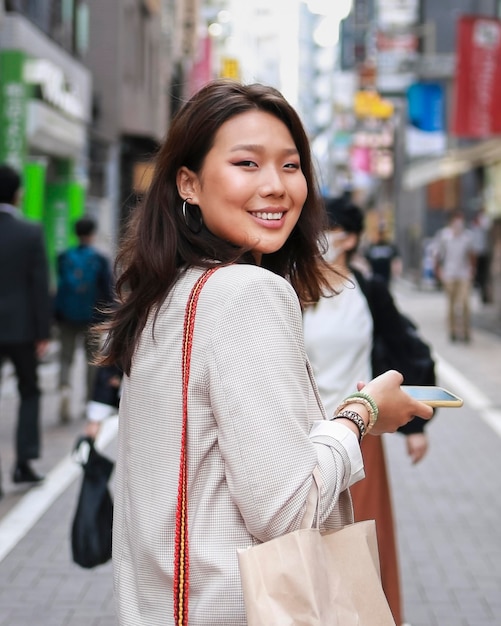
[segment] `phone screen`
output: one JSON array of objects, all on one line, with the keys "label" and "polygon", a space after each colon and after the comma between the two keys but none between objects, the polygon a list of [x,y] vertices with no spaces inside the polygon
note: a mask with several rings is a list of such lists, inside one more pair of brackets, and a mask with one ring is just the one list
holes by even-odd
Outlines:
[{"label": "phone screen", "polygon": [[401,388],[415,399],[433,406],[462,406],[463,400],[456,395],[443,388],[435,386],[421,386],[403,385]]}]

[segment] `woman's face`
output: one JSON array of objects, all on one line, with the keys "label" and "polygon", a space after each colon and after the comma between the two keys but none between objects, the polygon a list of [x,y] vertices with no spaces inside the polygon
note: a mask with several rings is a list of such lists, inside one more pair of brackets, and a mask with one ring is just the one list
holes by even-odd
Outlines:
[{"label": "woman's face", "polygon": [[188,202],[199,206],[206,226],[213,234],[238,246],[251,246],[256,262],[260,263],[262,255],[275,252],[283,246],[297,222],[307,195],[307,183],[302,171],[298,152],[293,139],[285,124],[271,114],[256,110],[240,114],[226,121],[216,133],[214,144],[205,159],[202,169],[198,175],[184,167],[178,172],[178,191],[183,198],[191,198]]}]

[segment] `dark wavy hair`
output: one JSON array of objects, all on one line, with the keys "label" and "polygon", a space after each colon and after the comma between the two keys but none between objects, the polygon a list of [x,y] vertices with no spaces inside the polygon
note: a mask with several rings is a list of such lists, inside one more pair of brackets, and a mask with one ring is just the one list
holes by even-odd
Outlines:
[{"label": "dark wavy hair", "polygon": [[301,302],[305,304],[317,301],[324,290],[329,290],[319,245],[326,222],[325,210],[318,191],[308,138],[297,113],[277,89],[259,84],[244,85],[230,80],[215,80],[206,85],[184,104],[172,121],[166,139],[156,156],[152,183],[144,200],[133,212],[116,258],[117,304],[109,320],[101,329],[108,333],[100,364],[118,364],[128,375],[137,343],[150,313],[163,302],[181,272],[191,266],[209,267],[219,263],[255,263],[249,250],[244,250],[214,235],[202,224],[200,228],[190,228],[183,217],[182,206],[183,199],[179,196],[176,181],[178,171],[183,165],[198,174],[202,170],[206,156],[213,146],[218,129],[229,119],[251,110],[266,111],[281,120],[289,130],[299,153],[301,167],[307,183],[307,196],[299,219],[289,238],[280,250],[262,257],[261,266],[288,279],[296,291]]}]

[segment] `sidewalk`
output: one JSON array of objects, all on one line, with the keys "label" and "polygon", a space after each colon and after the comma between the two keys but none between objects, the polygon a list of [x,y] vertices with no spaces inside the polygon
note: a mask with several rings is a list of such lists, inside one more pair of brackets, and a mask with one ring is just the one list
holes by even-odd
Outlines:
[{"label": "sidewalk", "polygon": [[[68,424],[60,425],[58,415],[59,397],[57,391],[58,366],[57,361],[57,345],[52,345],[50,356],[40,368],[41,385],[44,391],[42,406],[42,420],[43,444],[42,457],[35,466],[48,477],[43,485],[32,489],[13,485],[9,479],[13,460],[12,439],[17,407],[17,394],[10,366],[5,367],[0,398],[0,455],[3,471],[3,485],[5,496],[0,502],[0,626],[64,626],[111,626],[115,624],[111,579],[111,563],[86,571],[71,561],[70,532],[72,519],[76,506],[80,484],[81,470],[69,457],[77,438],[82,432],[85,421],[81,417],[84,409],[83,374],[84,355],[83,350],[78,353],[71,379],[75,392],[72,398],[73,420]],[[12,550],[4,556],[3,551],[12,544],[12,534],[39,516],[41,511],[41,517]],[[114,458],[114,441],[103,449],[110,458]],[[44,500],[52,505],[45,513]]]},{"label": "sidewalk", "polygon": [[492,306],[485,308],[474,298],[474,330],[471,344],[449,343],[445,325],[445,293],[421,291],[401,282],[395,292],[402,308],[418,322],[421,332],[433,347],[437,357],[439,383],[466,398],[463,409],[440,409],[428,427],[430,446],[428,454],[420,464],[412,467],[406,459],[405,443],[399,435],[384,436],[392,484],[399,545],[406,620],[415,626],[492,626],[501,624],[501,532],[499,521],[501,514],[501,497],[498,480],[501,470],[501,399],[499,393],[501,381],[501,336],[498,312]]},{"label": "sidewalk", "polygon": [[[497,483],[501,472],[501,401],[499,393],[501,382],[501,335],[480,329],[496,320],[495,312],[475,306],[473,342],[469,345],[448,343],[445,327],[445,296],[442,292],[420,290],[402,281],[395,288],[396,298],[403,310],[417,322],[424,336],[434,348],[438,361],[439,382],[466,398],[463,409],[440,409],[428,428],[431,445],[427,456],[418,466],[410,466],[406,457],[403,438],[398,435],[384,436],[393,489],[404,594],[405,618],[413,626],[499,626],[501,622],[501,492]],[[0,626],[116,626],[113,608],[110,563],[87,572],[71,562],[69,534],[80,482],[72,478],[69,486],[26,535],[0,562]],[[56,363],[50,362],[41,367],[44,391],[42,418],[44,435],[43,457],[35,466],[44,473],[58,467],[67,472],[69,465],[61,462],[69,453],[83,426],[83,420],[76,417],[70,425],[60,426],[57,418]],[[0,554],[2,545],[2,522],[37,490],[32,490],[27,498],[11,485],[8,473],[12,456],[11,445],[16,402],[15,389],[11,388],[0,399],[0,448],[6,496],[0,503]],[[74,401],[75,414],[82,408],[78,386]],[[114,442],[105,448],[109,456],[114,459]]]}]

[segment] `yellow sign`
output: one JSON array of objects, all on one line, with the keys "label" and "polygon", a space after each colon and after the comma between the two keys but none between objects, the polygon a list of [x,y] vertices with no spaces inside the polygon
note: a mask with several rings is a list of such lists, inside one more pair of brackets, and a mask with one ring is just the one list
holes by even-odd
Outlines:
[{"label": "yellow sign", "polygon": [[236,80],[240,80],[240,67],[238,59],[233,58],[229,57],[223,57],[221,61],[221,77]]},{"label": "yellow sign", "polygon": [[354,109],[356,117],[373,117],[386,119],[392,116],[394,112],[394,106],[390,101],[382,99],[377,91],[363,90],[357,92],[355,95]]}]

